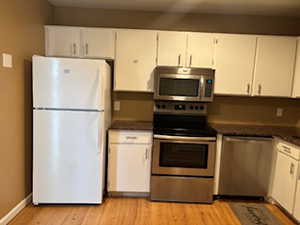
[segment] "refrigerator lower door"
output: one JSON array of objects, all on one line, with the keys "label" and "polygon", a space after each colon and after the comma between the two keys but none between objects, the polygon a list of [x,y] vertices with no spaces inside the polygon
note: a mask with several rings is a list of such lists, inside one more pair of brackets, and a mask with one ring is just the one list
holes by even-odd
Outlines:
[{"label": "refrigerator lower door", "polygon": [[104,130],[101,126],[103,123],[103,112],[64,111],[44,110],[34,110],[34,126],[33,167],[33,200],[34,204],[45,203],[86,203],[97,204],[102,202],[102,193],[103,181],[102,177],[104,173],[101,163],[104,163],[103,154],[104,156]]}]

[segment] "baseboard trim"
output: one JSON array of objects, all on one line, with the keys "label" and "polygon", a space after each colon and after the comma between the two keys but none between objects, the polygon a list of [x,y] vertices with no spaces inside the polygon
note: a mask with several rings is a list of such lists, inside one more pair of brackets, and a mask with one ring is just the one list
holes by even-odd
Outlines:
[{"label": "baseboard trim", "polygon": [[32,193],[31,193],[16,206],[3,217],[0,220],[0,225],[7,225],[18,213],[30,203],[32,202]]}]

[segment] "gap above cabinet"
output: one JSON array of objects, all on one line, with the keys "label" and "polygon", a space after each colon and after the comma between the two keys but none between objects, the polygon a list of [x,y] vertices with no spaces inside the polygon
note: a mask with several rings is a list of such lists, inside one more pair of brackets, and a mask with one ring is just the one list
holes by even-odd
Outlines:
[{"label": "gap above cabinet", "polygon": [[94,28],[59,26],[45,26],[46,36],[46,56],[109,59],[115,61],[114,80],[114,91],[147,92],[153,92],[154,72],[157,65],[164,66],[172,66],[195,67],[212,68],[216,70],[215,94],[221,95],[254,96],[281,97],[300,97],[300,59],[300,51],[298,47],[298,56],[296,60],[297,37],[285,36],[206,33],[196,32],[166,31],[131,29],[99,28]]}]

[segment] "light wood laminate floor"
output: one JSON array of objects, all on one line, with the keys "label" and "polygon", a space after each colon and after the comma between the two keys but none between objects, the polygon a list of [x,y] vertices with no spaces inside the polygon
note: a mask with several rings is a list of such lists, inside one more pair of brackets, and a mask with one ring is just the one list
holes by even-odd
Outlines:
[{"label": "light wood laminate floor", "polygon": [[[107,198],[104,204],[100,205],[59,205],[46,205],[36,206],[30,205],[20,212],[9,225],[241,225],[233,213],[226,201],[218,200],[211,205],[205,204],[188,204],[176,203],[152,202],[142,198]],[[261,203],[266,205],[284,225],[294,225],[277,207],[270,204]]]}]

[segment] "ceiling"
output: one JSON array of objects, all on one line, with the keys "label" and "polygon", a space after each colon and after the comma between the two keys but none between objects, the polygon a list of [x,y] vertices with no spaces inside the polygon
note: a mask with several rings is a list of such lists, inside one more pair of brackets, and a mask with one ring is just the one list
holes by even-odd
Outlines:
[{"label": "ceiling", "polygon": [[212,13],[229,14],[252,15],[281,16],[295,16],[300,17],[300,0],[49,0],[54,6],[63,7],[73,7],[94,8],[115,9],[132,10],[151,11],[170,12],[193,13]]}]

